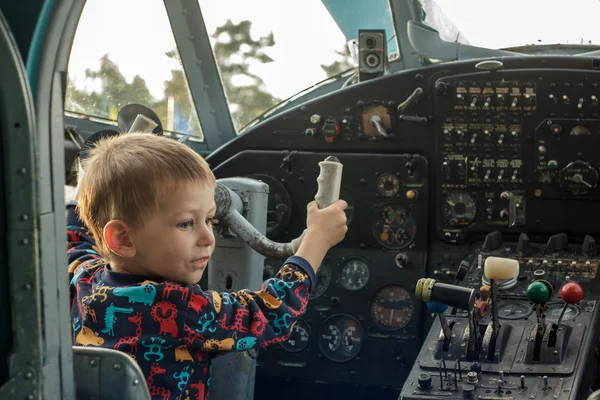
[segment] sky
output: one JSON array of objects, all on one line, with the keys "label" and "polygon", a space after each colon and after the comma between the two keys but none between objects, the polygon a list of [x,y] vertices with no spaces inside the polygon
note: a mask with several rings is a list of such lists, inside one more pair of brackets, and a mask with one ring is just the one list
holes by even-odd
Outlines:
[{"label": "sky", "polygon": [[[329,64],[340,57],[334,52],[343,50],[346,40],[320,0],[199,0],[209,34],[229,18],[235,23],[247,19],[253,22],[252,36],[256,39],[273,31],[277,45],[265,51],[275,62],[251,65],[251,70],[264,80],[267,91],[280,98],[286,98],[326,78],[319,64]],[[158,99],[162,97],[164,84],[171,76],[170,71],[181,67],[163,54],[176,46],[164,6],[163,0],[87,0],[77,31],[70,58],[69,74],[78,87],[99,88],[85,79],[85,68],[98,69],[101,56],[107,53],[129,81],[137,74],[144,78],[153,95]],[[600,29],[597,22],[600,12],[600,0],[458,0],[435,0],[436,4],[457,27],[472,45],[493,48],[497,48],[536,43],[544,44],[560,42],[578,44],[582,41],[600,44]]]},{"label": "sky", "polygon": [[[328,64],[340,58],[334,52],[343,50],[346,40],[320,0],[303,0],[299,1],[279,0],[244,1],[240,0],[200,0],[201,6],[208,32],[212,33],[229,18],[235,23],[248,19],[252,21],[252,35],[255,40],[273,31],[277,45],[265,51],[275,62],[251,67],[253,72],[262,77],[269,92],[280,98],[286,98],[326,78],[325,72],[320,68],[320,64]],[[158,98],[162,97],[164,81],[171,78],[170,69],[179,68],[178,63],[168,59],[164,54],[176,47],[163,0],[87,0],[77,31],[70,58],[69,74],[80,88],[85,84],[85,68],[98,69],[102,55],[109,53],[111,59],[118,64],[122,73],[129,79],[138,74],[145,79],[153,95]]]}]

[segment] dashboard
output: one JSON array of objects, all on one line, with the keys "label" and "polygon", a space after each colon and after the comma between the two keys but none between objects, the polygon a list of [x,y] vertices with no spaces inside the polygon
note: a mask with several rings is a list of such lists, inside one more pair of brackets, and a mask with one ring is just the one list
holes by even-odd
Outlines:
[{"label": "dashboard", "polygon": [[[311,294],[307,312],[284,344],[259,352],[256,376],[390,388],[400,391],[410,375],[432,322],[423,303],[414,298],[416,280],[427,276],[446,282],[477,288],[486,283],[477,267],[490,253],[520,260],[521,279],[530,279],[540,269],[557,286],[573,278],[582,282],[587,300],[594,301],[600,293],[597,278],[598,259],[594,238],[600,235],[599,189],[600,147],[600,60],[591,58],[531,57],[457,62],[430,66],[367,81],[319,98],[271,118],[216,151],[207,158],[218,178],[244,175],[269,184],[268,237],[284,243],[298,236],[305,227],[306,205],[315,197],[318,162],[333,154],[344,164],[341,197],[348,202],[349,231],[344,241],[330,251],[318,273],[317,291]],[[501,288],[501,301],[513,301],[502,310],[506,321],[514,314],[531,316],[522,282]],[[283,260],[266,259],[264,273],[266,279],[275,273]],[[456,276],[461,265],[468,271],[466,278]]]}]

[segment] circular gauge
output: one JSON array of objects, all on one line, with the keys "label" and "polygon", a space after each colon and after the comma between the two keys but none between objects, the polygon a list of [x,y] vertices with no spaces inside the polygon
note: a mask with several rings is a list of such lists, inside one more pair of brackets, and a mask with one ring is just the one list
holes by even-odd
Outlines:
[{"label": "circular gauge", "polygon": [[530,304],[524,301],[514,300],[508,300],[506,301],[500,301],[498,309],[498,314],[499,318],[509,320],[513,320],[524,319],[528,317],[534,311]]},{"label": "circular gauge", "polygon": [[337,362],[345,362],[350,360],[357,356],[361,349],[363,344],[363,329],[359,322],[354,318],[347,315],[337,314],[328,318],[322,325],[318,340],[318,344],[321,351],[328,359]]},{"label": "circular gauge", "polygon": [[400,183],[398,179],[394,174],[390,173],[384,173],[379,176],[377,183],[377,187],[379,194],[385,197],[392,197],[398,194],[400,187]]},{"label": "circular gauge", "polygon": [[416,235],[416,225],[412,216],[405,208],[398,204],[391,204],[378,207],[373,216],[372,223],[372,232],[377,242],[386,248],[391,249],[401,249],[412,243]]},{"label": "circular gauge", "polygon": [[[564,307],[564,303],[555,303],[548,306],[546,313],[546,319],[551,322],[557,322]],[[574,319],[580,315],[581,311],[579,307],[575,305],[569,305],[563,316],[562,322],[568,321]]]},{"label": "circular gauge", "polygon": [[303,320],[299,319],[294,325],[291,333],[287,340],[280,344],[283,349],[288,352],[292,353],[299,352],[303,350],[308,346],[310,334],[310,329],[307,323]]},{"label": "circular gauge", "polygon": [[596,169],[586,162],[578,160],[570,163],[560,171],[559,176],[561,187],[575,195],[582,195],[587,193],[598,185],[598,173]]},{"label": "circular gauge", "polygon": [[271,176],[262,174],[254,174],[247,177],[258,180],[259,180],[267,184],[269,188],[267,211],[267,236],[271,238],[275,237],[282,232],[290,221],[292,209],[292,203],[290,195],[282,184],[276,179]]},{"label": "circular gauge", "polygon": [[319,268],[316,274],[316,283],[314,292],[310,294],[309,299],[314,299],[320,297],[328,288],[330,284],[332,276],[332,271],[330,265],[324,261]]},{"label": "circular gauge", "polygon": [[347,290],[354,291],[362,289],[368,282],[370,273],[368,264],[362,259],[357,257],[353,257],[345,261],[341,267],[339,277],[341,285]]},{"label": "circular gauge", "polygon": [[477,207],[474,197],[467,193],[462,191],[456,191],[447,195],[444,200],[442,212],[445,220],[452,225],[469,225],[475,220],[477,213]]},{"label": "circular gauge", "polygon": [[370,314],[373,321],[381,328],[388,330],[397,330],[403,328],[408,325],[412,318],[414,313],[414,303],[410,294],[405,288],[397,285],[391,285],[382,288],[375,294],[371,301]]}]

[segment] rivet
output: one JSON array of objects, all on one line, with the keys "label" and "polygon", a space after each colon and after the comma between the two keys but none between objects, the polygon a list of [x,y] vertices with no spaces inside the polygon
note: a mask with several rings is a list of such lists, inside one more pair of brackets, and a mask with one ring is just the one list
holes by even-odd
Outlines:
[{"label": "rivet", "polygon": [[27,221],[29,218],[28,214],[22,214],[20,217],[21,221]]},{"label": "rivet", "polygon": [[22,238],[24,239],[21,239],[19,243],[22,245],[27,245],[29,242],[27,238]]},{"label": "rivet", "polygon": [[211,87],[209,85],[205,84],[204,86],[204,90],[206,91]]},{"label": "rivet", "polygon": [[187,14],[187,10],[185,9],[183,10],[182,11],[183,16],[184,15]]},{"label": "rivet", "polygon": [[190,40],[194,40],[194,36],[192,35],[191,35],[187,38]]},{"label": "rivet", "polygon": [[32,372],[28,371],[25,375],[25,379],[31,379],[33,376]]},{"label": "rivet", "polygon": [[117,363],[118,364],[116,364],[112,367],[116,370],[120,370],[121,369],[121,365]]},{"label": "rivet", "polygon": [[16,171],[20,174],[24,174],[22,175],[26,174],[27,170],[25,167],[22,167],[20,168]]},{"label": "rivet", "polygon": [[210,113],[213,114],[215,114],[215,109],[210,109]]},{"label": "rivet", "polygon": [[29,394],[27,397],[27,400],[34,400],[34,398],[35,398],[33,394]]},{"label": "rivet", "polygon": [[136,378],[133,382],[134,387],[135,386],[139,384],[139,380],[137,379]]},{"label": "rivet", "polygon": [[200,66],[202,65],[202,60],[197,60],[196,63],[199,67]]},{"label": "rivet", "polygon": [[97,365],[97,361],[92,359],[89,364],[92,366],[96,366]]},{"label": "rivet", "polygon": [[27,290],[31,290],[32,286],[31,284],[27,283],[23,285],[23,289],[29,291]]}]

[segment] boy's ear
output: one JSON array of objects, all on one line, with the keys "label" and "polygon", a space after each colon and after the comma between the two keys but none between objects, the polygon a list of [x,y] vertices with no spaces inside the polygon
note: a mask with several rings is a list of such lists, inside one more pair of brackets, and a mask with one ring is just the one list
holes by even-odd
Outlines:
[{"label": "boy's ear", "polygon": [[134,257],[136,253],[136,249],[130,234],[131,230],[127,224],[120,220],[111,220],[104,226],[104,236],[107,246],[114,254],[123,258],[129,258]]}]

